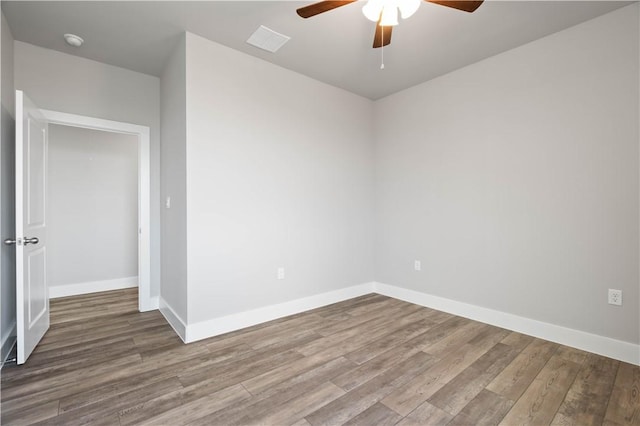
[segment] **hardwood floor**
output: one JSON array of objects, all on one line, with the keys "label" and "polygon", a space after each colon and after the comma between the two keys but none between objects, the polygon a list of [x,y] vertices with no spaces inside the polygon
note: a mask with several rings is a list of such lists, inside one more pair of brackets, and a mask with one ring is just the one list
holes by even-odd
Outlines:
[{"label": "hardwood floor", "polygon": [[137,313],[137,294],[134,289],[52,300],[51,305],[51,328],[24,367],[7,367],[1,371],[1,424],[102,425],[152,424],[157,425],[340,425],[470,425],[475,424],[640,425],[640,367],[378,295],[368,295],[184,346],[158,312]]}]

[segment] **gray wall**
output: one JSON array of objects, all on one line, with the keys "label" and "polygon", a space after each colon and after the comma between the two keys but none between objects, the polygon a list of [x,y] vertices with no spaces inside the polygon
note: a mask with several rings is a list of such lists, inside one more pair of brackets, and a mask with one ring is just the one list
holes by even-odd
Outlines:
[{"label": "gray wall", "polygon": [[138,136],[58,125],[49,125],[47,209],[47,246],[48,256],[47,281],[51,290],[54,286],[136,277],[138,272]]},{"label": "gray wall", "polygon": [[[376,280],[386,283],[637,344],[639,331],[639,108],[638,5],[636,4],[475,64],[381,100],[375,103],[376,145]],[[624,290],[624,306],[607,305],[607,288]],[[422,260],[422,272],[412,270],[415,259]]]},{"label": "gray wall", "polygon": [[[244,311],[369,282],[373,280],[373,156],[371,127],[372,103],[368,100],[188,33],[186,50],[187,168],[188,320],[190,324]],[[285,279],[277,280],[277,267],[285,267]]]},{"label": "gray wall", "polygon": [[[0,241],[9,238],[15,238],[15,122],[14,116],[15,110],[15,97],[13,81],[14,76],[13,63],[13,38],[5,18],[2,13],[0,28],[1,45],[0,47],[1,63],[0,78],[1,82],[0,151]],[[0,362],[5,360],[15,337],[16,312],[15,303],[15,246],[6,246],[0,242]]]},{"label": "gray wall", "polygon": [[153,297],[159,294],[160,280],[160,88],[160,80],[155,77],[16,41],[15,46],[15,87],[24,91],[40,108],[142,125],[150,127],[151,182],[151,292]]},{"label": "gray wall", "polygon": [[[185,40],[183,36],[165,67],[161,80],[161,89],[162,103],[161,107],[162,127],[162,163],[161,172],[162,190],[162,283],[161,294],[165,303],[169,305],[185,324],[187,319],[187,236],[186,209],[186,123]],[[166,208],[166,196],[171,197],[171,208]]]}]

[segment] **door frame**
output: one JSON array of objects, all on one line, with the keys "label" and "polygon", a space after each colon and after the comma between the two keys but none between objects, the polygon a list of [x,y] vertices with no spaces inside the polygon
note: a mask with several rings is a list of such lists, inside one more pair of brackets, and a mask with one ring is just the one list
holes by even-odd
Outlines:
[{"label": "door frame", "polygon": [[152,297],[150,281],[151,270],[150,251],[150,216],[151,212],[150,205],[150,128],[145,126],[79,115],[48,110],[41,110],[48,123],[68,126],[126,134],[137,136],[138,140],[138,296],[138,307],[140,312],[158,309],[158,297]]}]

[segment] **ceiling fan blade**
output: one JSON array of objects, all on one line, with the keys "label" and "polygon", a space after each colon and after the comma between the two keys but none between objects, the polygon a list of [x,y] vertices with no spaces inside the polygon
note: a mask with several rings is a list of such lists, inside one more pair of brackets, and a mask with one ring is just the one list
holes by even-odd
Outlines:
[{"label": "ceiling fan blade", "polygon": [[297,13],[300,17],[304,18],[308,18],[334,9],[357,1],[358,0],[348,0],[346,1],[323,1],[316,3],[297,9]]},{"label": "ceiling fan blade", "polygon": [[376,29],[374,37],[373,48],[378,48],[390,44],[392,31],[393,26],[380,26],[378,22],[376,25]]},{"label": "ceiling fan blade", "polygon": [[467,0],[469,1],[461,0],[425,0],[425,1],[456,9],[468,12],[474,12],[483,2],[483,0]]}]

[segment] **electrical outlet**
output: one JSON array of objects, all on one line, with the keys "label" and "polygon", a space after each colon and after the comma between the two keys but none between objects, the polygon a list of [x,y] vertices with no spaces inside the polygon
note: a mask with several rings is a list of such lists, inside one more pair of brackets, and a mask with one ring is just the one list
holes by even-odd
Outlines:
[{"label": "electrical outlet", "polygon": [[421,271],[421,261],[419,260],[414,260],[414,270],[417,271]]},{"label": "electrical outlet", "polygon": [[284,267],[279,267],[277,270],[277,279],[279,280],[283,280],[285,277],[285,272]]},{"label": "electrical outlet", "polygon": [[609,289],[608,292],[608,302],[609,304],[621,306],[622,304],[622,292],[621,290],[613,289]]}]

